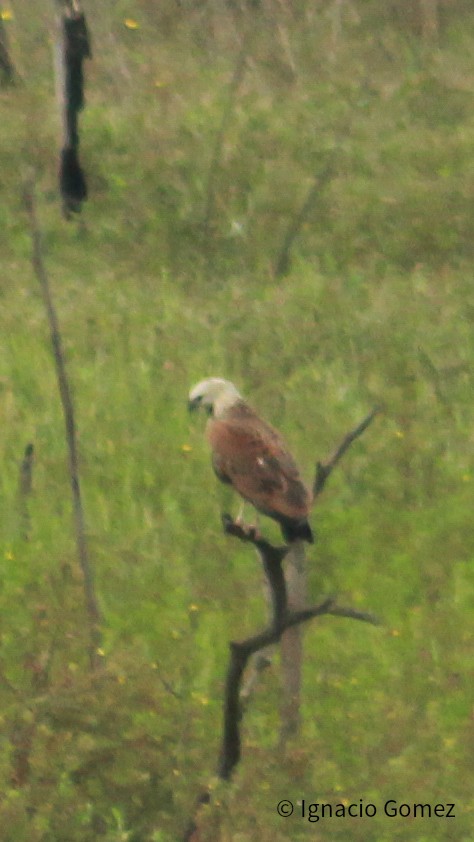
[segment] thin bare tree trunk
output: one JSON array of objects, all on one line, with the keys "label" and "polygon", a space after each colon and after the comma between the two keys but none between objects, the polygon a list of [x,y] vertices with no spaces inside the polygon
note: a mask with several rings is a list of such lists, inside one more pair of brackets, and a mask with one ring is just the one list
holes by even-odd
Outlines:
[{"label": "thin bare tree trunk", "polygon": [[[301,626],[297,625],[286,630],[282,636],[281,644],[282,687],[283,697],[281,711],[281,724],[280,737],[281,745],[284,746],[286,739],[297,733],[300,726],[300,719],[303,652],[303,630]],[[303,610],[307,605],[307,583],[305,549],[304,541],[299,540],[292,543],[285,560],[285,577],[289,611],[296,612]]]},{"label": "thin bare tree trunk", "polygon": [[79,476],[79,462],[75,418],[72,397],[67,374],[58,319],[47,274],[43,260],[40,231],[37,219],[33,185],[25,190],[25,202],[29,217],[33,251],[32,260],[34,271],[40,286],[49,325],[52,349],[56,368],[58,387],[64,415],[65,433],[69,458],[69,471],[71,486],[76,543],[79,564],[82,569],[89,636],[89,656],[92,669],[96,668],[101,660],[99,652],[102,639],[100,626],[101,617],[95,591],[93,572],[89,559]]}]

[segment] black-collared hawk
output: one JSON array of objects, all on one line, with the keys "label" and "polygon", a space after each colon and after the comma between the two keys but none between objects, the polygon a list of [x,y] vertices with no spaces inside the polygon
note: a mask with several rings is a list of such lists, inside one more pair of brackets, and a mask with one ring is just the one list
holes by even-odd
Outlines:
[{"label": "black-collared hawk", "polygon": [[212,377],[201,381],[191,389],[189,396],[189,410],[204,407],[209,416],[206,431],[212,452],[212,465],[217,476],[222,482],[230,484],[245,500],[250,502],[256,509],[279,523],[285,540],[291,542],[300,539],[312,543],[314,539],[308,520],[312,502],[312,495],[302,480],[296,464],[280,434],[268,424],[244,401],[236,388],[231,382],[224,379]]}]

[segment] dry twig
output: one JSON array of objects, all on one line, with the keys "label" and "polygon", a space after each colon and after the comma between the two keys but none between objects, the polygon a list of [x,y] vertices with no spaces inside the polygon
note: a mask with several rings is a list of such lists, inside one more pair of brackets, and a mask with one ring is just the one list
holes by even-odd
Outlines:
[{"label": "dry twig", "polygon": [[335,158],[335,152],[320,172],[315,175],[313,182],[301,207],[296,211],[291,219],[279,254],[275,262],[274,269],[274,278],[281,278],[289,273],[291,266],[291,251],[294,243],[304,224],[315,206],[320,195],[325,186],[333,179],[336,173]]},{"label": "dry twig", "polygon": [[381,412],[381,407],[375,406],[362,422],[347,434],[329,459],[324,462],[318,462],[316,468],[316,474],[313,486],[313,495],[314,499],[321,494],[327,480],[332,472],[352,443],[366,430],[377,414]]}]

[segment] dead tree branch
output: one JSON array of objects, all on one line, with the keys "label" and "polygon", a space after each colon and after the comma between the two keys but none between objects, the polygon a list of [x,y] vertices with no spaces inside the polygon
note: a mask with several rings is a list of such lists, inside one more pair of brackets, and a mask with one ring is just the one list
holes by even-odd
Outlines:
[{"label": "dead tree branch", "polygon": [[326,482],[333,470],[354,441],[367,429],[377,414],[381,413],[381,407],[375,406],[363,421],[347,434],[332,455],[324,462],[318,462],[316,468],[316,474],[313,486],[313,498],[316,499],[322,492]]},{"label": "dead tree branch", "polygon": [[[255,546],[260,556],[272,594],[273,615],[271,624],[267,629],[240,642],[232,641],[230,645],[230,657],[225,686],[223,734],[217,769],[217,778],[228,782],[241,757],[241,746],[240,725],[243,714],[240,690],[244,672],[249,659],[254,654],[272,644],[279,642],[283,633],[287,630],[318,616],[330,615],[350,618],[375,625],[379,624],[378,618],[367,612],[362,612],[352,608],[337,605],[335,597],[328,597],[319,604],[296,611],[289,611],[285,578],[283,568],[283,563],[289,547],[275,547],[261,537],[255,527],[247,527],[235,521],[228,515],[223,515],[223,525],[225,533]],[[210,788],[206,788],[200,795],[196,803],[194,815],[183,837],[183,842],[191,842],[198,837],[198,827],[199,813],[202,806],[211,802]]]},{"label": "dead tree branch", "polygon": [[[301,686],[303,651],[303,629],[297,624],[286,631],[281,641],[281,668],[282,674],[281,743],[282,748],[288,737],[298,733],[300,722]],[[294,611],[304,609],[307,605],[305,547],[301,542],[294,542],[288,550],[285,568],[286,597],[290,608]],[[318,463],[314,489],[314,497],[322,493],[326,480],[351,445],[367,428],[380,409],[376,406],[363,421],[347,434],[331,456],[323,463]],[[257,682],[257,672],[261,673],[269,663],[268,653],[260,653],[261,662],[253,659],[252,666],[247,672],[246,682],[243,686],[241,702],[247,702]],[[235,536],[243,539],[241,534]]]},{"label": "dead tree branch", "polygon": [[264,631],[241,642],[230,642],[231,657],[227,676],[224,715],[224,730],[221,757],[218,768],[218,776],[225,780],[229,778],[234,767],[240,758],[240,748],[239,723],[242,714],[240,699],[240,683],[249,658],[254,654],[268,646],[279,642],[284,632],[318,616],[329,614],[359,620],[377,625],[378,620],[371,614],[342,606],[338,606],[334,597],[329,597],[318,605],[291,612],[288,607],[286,583],[283,568],[283,561],[288,552],[288,547],[275,547],[261,537],[253,527],[249,528],[233,521],[228,515],[224,515],[223,520],[224,531],[228,534],[253,544],[259,553],[270,588],[272,596],[273,613],[271,626]]},{"label": "dead tree branch", "polygon": [[287,608],[287,598],[286,585],[282,563],[289,550],[288,545],[275,547],[262,537],[256,527],[247,527],[233,520],[228,514],[223,514],[222,523],[225,534],[235,537],[244,542],[251,543],[257,550],[262,561],[264,572],[270,587],[272,610],[273,624],[278,626],[284,621]]},{"label": "dead tree branch", "polygon": [[86,536],[85,521],[80,487],[79,466],[75,417],[72,397],[66,369],[64,353],[58,319],[46,270],[43,259],[40,228],[37,217],[33,184],[25,189],[25,203],[28,214],[32,244],[32,265],[40,287],[49,325],[51,342],[57,377],[58,387],[64,416],[65,434],[69,459],[69,469],[72,497],[75,532],[78,560],[83,574],[84,588],[89,635],[89,657],[92,668],[96,668],[100,661],[98,651],[101,646],[101,617],[95,590],[93,573],[89,558]]},{"label": "dead tree branch", "polygon": [[336,173],[335,158],[334,152],[330,159],[322,170],[314,177],[313,182],[301,207],[296,211],[291,219],[279,254],[275,262],[274,271],[275,278],[281,278],[289,273],[291,265],[291,250],[296,239],[309,215],[312,211],[323,189],[334,177]]},{"label": "dead tree branch", "polygon": [[[280,646],[282,685],[282,697],[280,713],[280,745],[282,750],[287,739],[297,734],[301,724],[301,696],[303,665],[303,641],[304,631],[302,626],[298,625],[288,628],[282,637]],[[289,609],[294,612],[306,608],[308,597],[306,551],[306,546],[303,541],[299,540],[291,543],[285,566],[285,579],[286,583]]]}]

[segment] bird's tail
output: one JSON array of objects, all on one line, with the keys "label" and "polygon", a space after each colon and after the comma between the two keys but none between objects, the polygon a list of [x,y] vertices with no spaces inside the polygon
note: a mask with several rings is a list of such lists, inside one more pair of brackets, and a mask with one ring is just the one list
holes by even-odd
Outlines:
[{"label": "bird's tail", "polygon": [[309,543],[314,543],[314,535],[310,525],[307,519],[299,521],[286,521],[281,524],[282,533],[285,540],[289,543],[299,540],[303,540]]}]

